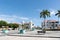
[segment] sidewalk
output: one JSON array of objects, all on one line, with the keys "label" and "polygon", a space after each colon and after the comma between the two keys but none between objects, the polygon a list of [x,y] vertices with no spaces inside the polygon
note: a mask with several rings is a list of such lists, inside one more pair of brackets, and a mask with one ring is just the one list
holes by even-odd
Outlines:
[{"label": "sidewalk", "polygon": [[[14,31],[14,34],[12,30],[9,34],[8,32],[7,36],[13,36],[25,37],[38,37],[49,38],[60,38],[60,31],[46,31],[46,33],[44,34],[38,34],[37,31],[29,31],[24,34],[17,34],[19,33]],[[6,35],[7,34],[4,34],[0,33],[0,36],[6,36]]]},{"label": "sidewalk", "polygon": [[9,36],[15,36],[26,37],[39,37],[50,38],[60,38],[60,31],[48,31],[44,34],[39,34],[35,32],[37,31],[31,31],[33,32],[28,32],[24,34],[9,34]]},{"label": "sidewalk", "polygon": [[2,36],[1,38],[0,36],[0,40],[60,40],[60,38],[46,38],[34,37],[23,37],[11,36]]}]

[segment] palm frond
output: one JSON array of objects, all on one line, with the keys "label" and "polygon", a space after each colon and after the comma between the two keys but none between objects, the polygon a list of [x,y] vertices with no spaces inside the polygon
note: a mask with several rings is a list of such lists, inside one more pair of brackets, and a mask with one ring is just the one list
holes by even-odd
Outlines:
[{"label": "palm frond", "polygon": [[50,12],[47,10],[42,10],[44,11],[40,12],[40,18],[43,18],[50,17]]},{"label": "palm frond", "polygon": [[59,12],[54,15],[60,17],[60,10],[57,11]]},{"label": "palm frond", "polygon": [[55,16],[56,16],[60,13],[56,13]]}]

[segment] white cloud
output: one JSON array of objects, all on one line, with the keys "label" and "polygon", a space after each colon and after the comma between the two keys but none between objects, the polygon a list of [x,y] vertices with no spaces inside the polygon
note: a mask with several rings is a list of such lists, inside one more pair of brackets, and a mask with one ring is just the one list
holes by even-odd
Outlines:
[{"label": "white cloud", "polygon": [[52,9],[48,10],[50,11],[51,15],[55,15],[57,12],[57,10]]},{"label": "white cloud", "polygon": [[[10,16],[10,15],[0,15],[0,20],[4,20],[8,22],[19,22],[20,20],[29,20],[29,18],[26,17],[19,17],[20,16],[12,15]],[[18,20],[19,20],[19,21]]]},{"label": "white cloud", "polygon": [[29,20],[29,18],[25,17],[20,17],[20,19],[25,20]]},{"label": "white cloud", "polygon": [[12,23],[10,22],[15,23],[21,23],[23,21],[28,22],[32,20],[33,23],[37,25],[40,25],[40,19],[36,18],[32,18],[22,17],[14,15],[9,16],[11,15],[0,15],[0,20],[3,20],[9,22],[7,23]]},{"label": "white cloud", "polygon": [[14,15],[12,17],[17,19],[24,20],[28,20],[30,19],[26,17],[22,17]]}]

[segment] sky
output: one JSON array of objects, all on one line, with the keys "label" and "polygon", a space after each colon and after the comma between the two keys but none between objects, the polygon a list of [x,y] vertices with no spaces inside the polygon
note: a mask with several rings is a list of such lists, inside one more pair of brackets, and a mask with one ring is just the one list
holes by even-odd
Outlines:
[{"label": "sky", "polygon": [[60,0],[0,0],[0,20],[4,20],[8,22],[12,22],[21,23],[23,21],[27,22],[32,21],[35,25],[40,26],[41,26],[41,22],[43,21],[43,18],[40,18],[40,12],[44,9],[45,10],[46,9],[50,11],[51,13],[51,17],[46,19],[52,20],[50,19],[54,20],[57,20],[58,18],[53,14],[57,13],[57,10],[60,10]]}]

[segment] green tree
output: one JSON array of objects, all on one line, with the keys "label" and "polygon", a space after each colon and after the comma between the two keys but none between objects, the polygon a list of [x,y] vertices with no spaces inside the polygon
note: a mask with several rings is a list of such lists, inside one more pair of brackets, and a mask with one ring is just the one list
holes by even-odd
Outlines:
[{"label": "green tree", "polygon": [[[46,17],[50,17],[50,12],[47,10],[42,10],[44,11],[40,12],[40,18],[44,18],[44,26],[45,28],[45,23]],[[42,26],[42,28],[43,28],[43,27]]]},{"label": "green tree", "polygon": [[12,28],[13,24],[11,23],[8,24],[9,28]]},{"label": "green tree", "polygon": [[19,27],[19,24],[13,23],[11,23],[7,25],[11,28],[13,28],[13,31],[14,29]]},{"label": "green tree", "polygon": [[58,10],[58,12],[54,15],[57,16],[58,16],[58,20],[59,22],[60,14],[60,10]]},{"label": "green tree", "polygon": [[7,26],[8,23],[5,21],[1,20],[0,23],[0,27],[5,26]]}]

